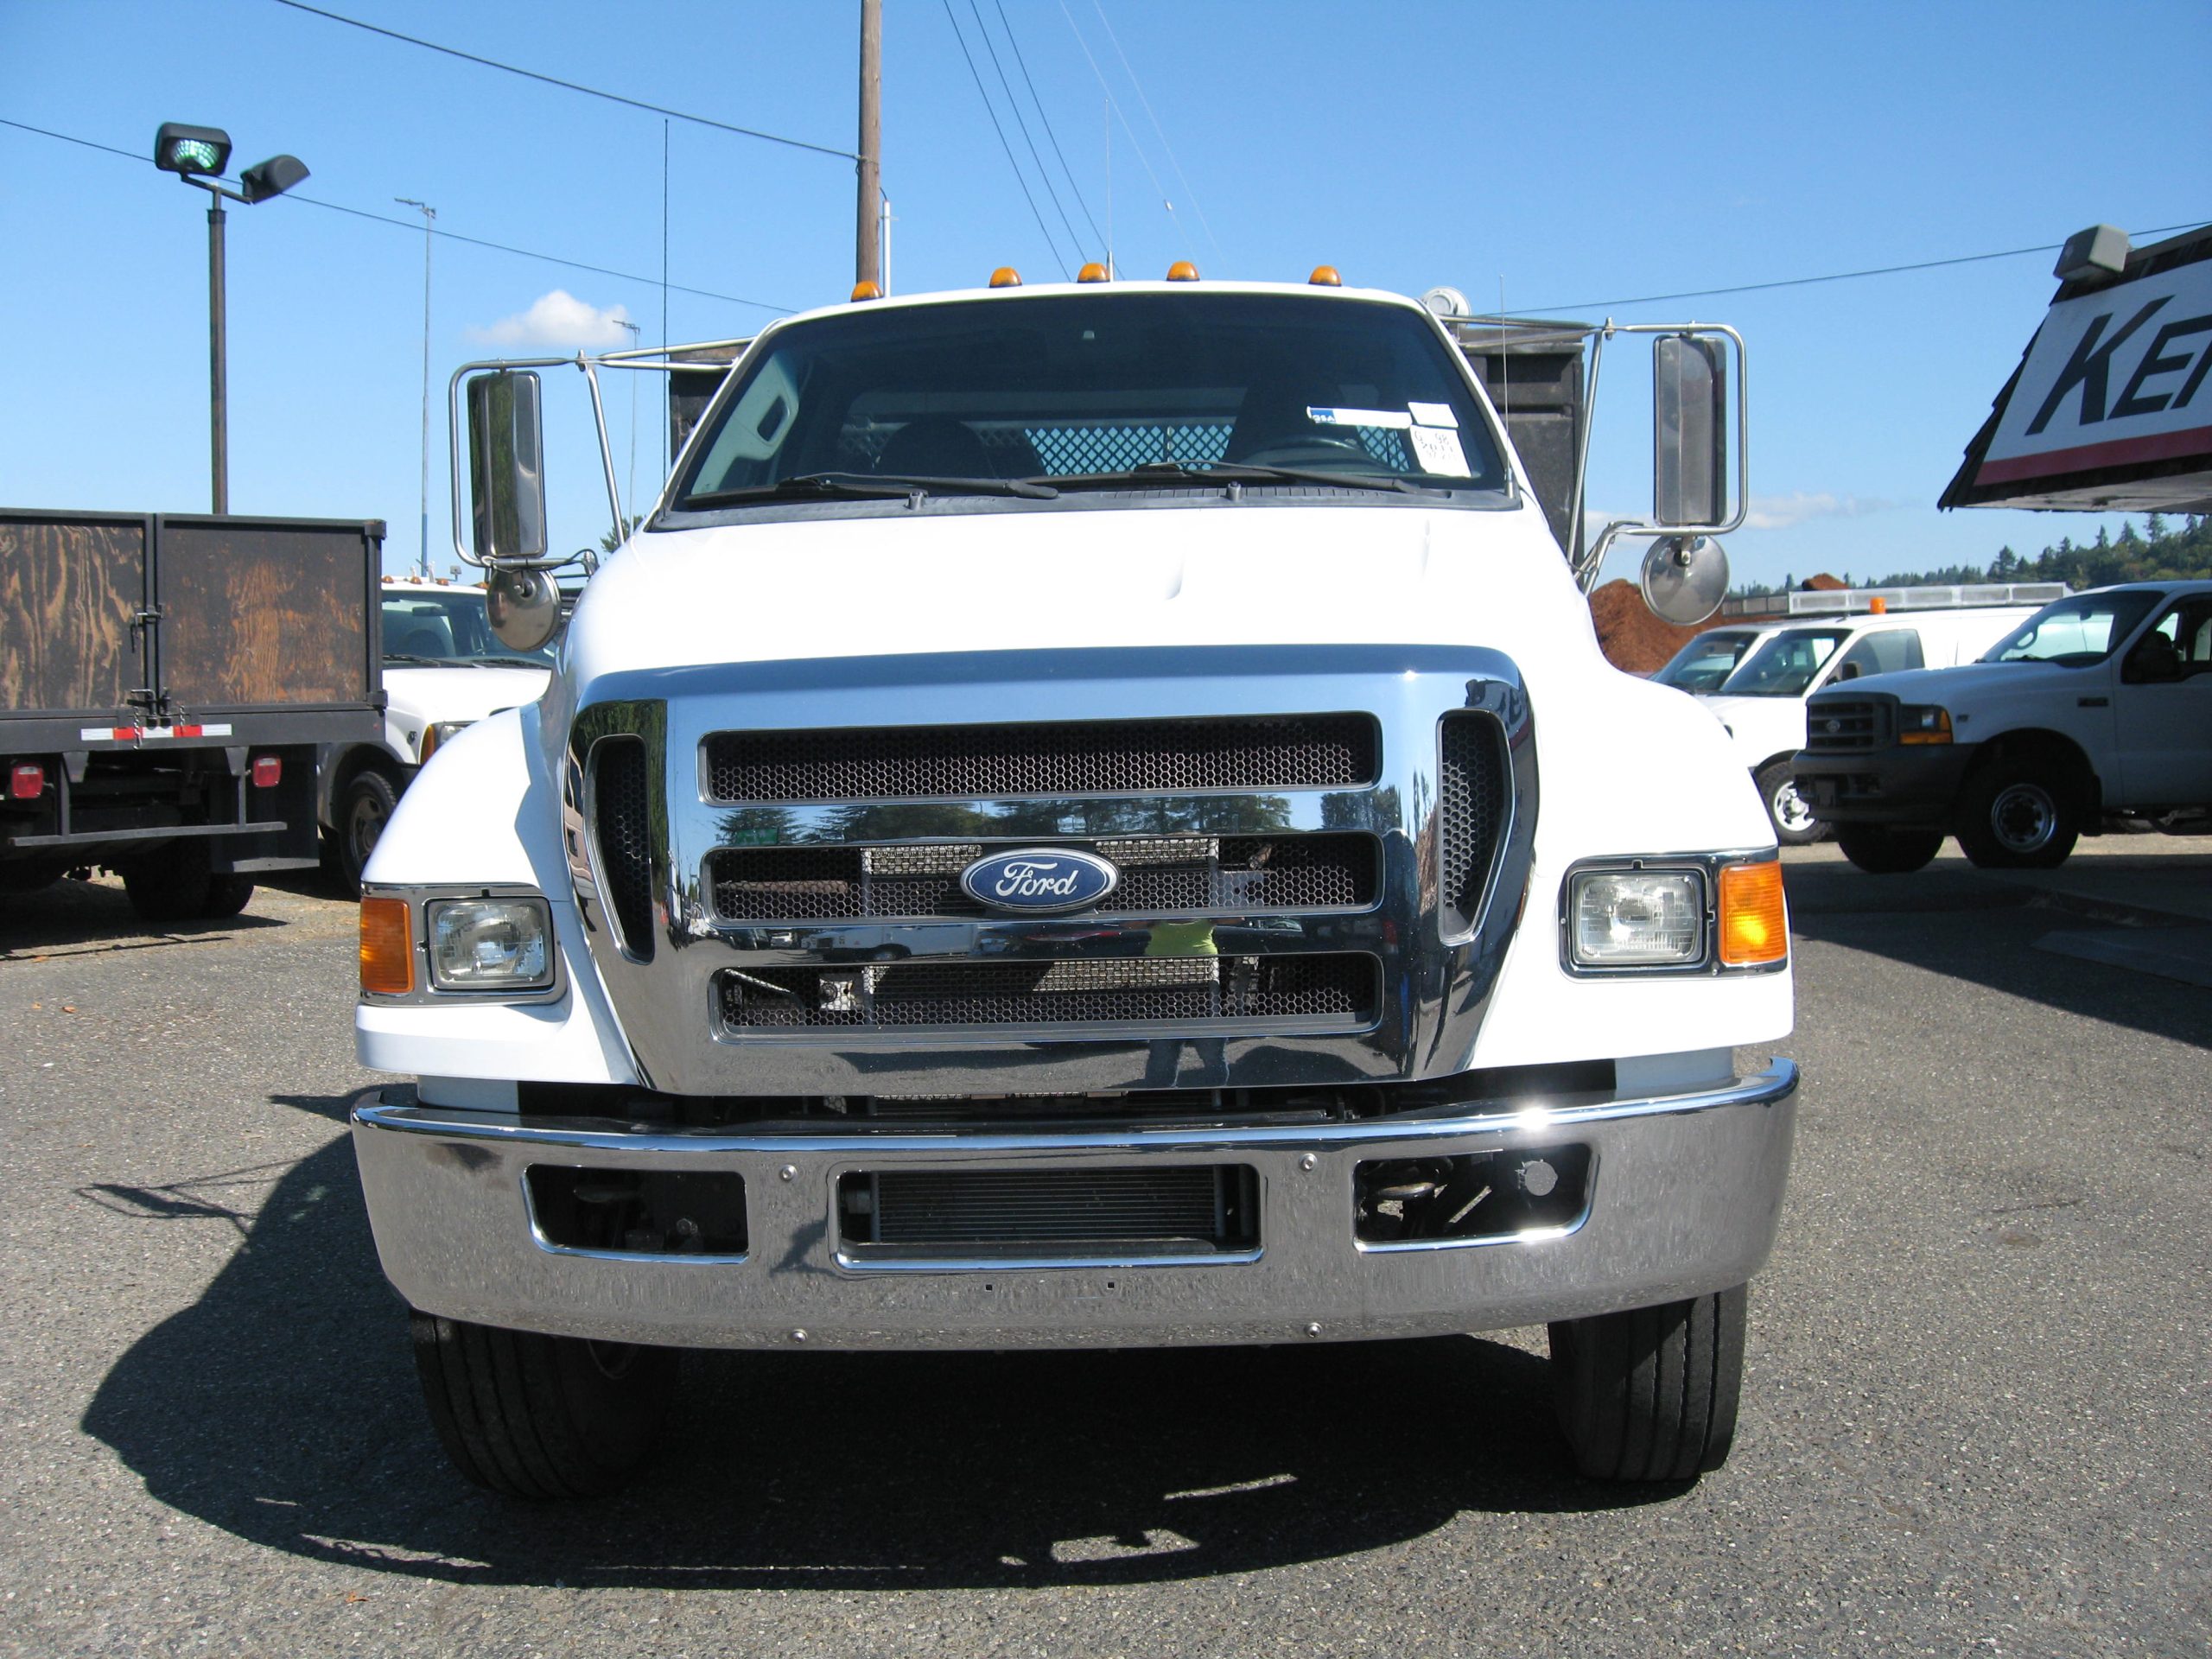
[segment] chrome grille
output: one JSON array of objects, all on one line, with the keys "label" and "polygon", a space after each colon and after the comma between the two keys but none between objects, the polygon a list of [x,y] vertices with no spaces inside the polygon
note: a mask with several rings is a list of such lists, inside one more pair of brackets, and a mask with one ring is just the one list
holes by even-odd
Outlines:
[{"label": "chrome grille", "polygon": [[1088,796],[1356,787],[1376,780],[1380,739],[1370,715],[1342,714],[1201,720],[1162,720],[715,733],[704,740],[705,771],[713,802],[762,804],[901,799],[976,800],[1040,796]]},{"label": "chrome grille", "polygon": [[[1105,914],[1238,914],[1255,912],[1362,908],[1376,903],[1381,886],[1381,845],[1371,835],[1312,834],[1261,837],[1158,837],[1052,842],[1052,848],[1090,850],[1112,861],[1121,872],[1117,889],[1096,909]],[[708,858],[708,880],[720,918],[768,925],[839,919],[972,918],[995,914],[963,889],[958,874],[987,850],[981,842],[893,847],[749,847],[721,849]]]},{"label": "chrome grille", "polygon": [[1190,1027],[1234,1021],[1297,1020],[1323,1029],[1351,1029],[1373,1020],[1379,999],[1379,964],[1364,954],[1334,952],[1279,957],[1094,957],[1039,962],[938,962],[830,968],[763,967],[726,970],[719,977],[719,1004],[724,1027],[737,1032],[831,1028],[970,1027],[1094,1025]]},{"label": "chrome grille", "polygon": [[1880,705],[1870,700],[1823,699],[1809,704],[1807,719],[1807,749],[1814,751],[1845,752],[1877,747],[1883,736]]}]

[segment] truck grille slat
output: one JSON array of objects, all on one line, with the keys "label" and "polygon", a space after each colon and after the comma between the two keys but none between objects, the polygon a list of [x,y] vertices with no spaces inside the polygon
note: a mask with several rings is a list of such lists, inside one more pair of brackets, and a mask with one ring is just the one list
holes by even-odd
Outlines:
[{"label": "truck grille slat", "polygon": [[1808,707],[1807,749],[1814,751],[1846,752],[1874,748],[1884,737],[1881,706],[1871,701],[1835,699],[1820,701]]},{"label": "truck grille slat", "polygon": [[594,815],[601,873],[607,889],[607,899],[626,951],[639,960],[650,960],[654,954],[651,895],[652,849],[645,747],[640,740],[628,736],[603,739],[593,750]]},{"label": "truck grille slat", "polygon": [[1446,715],[1440,730],[1439,888],[1441,925],[1446,938],[1470,934],[1479,921],[1482,899],[1504,829],[1510,793],[1503,729],[1493,718],[1469,711]]},{"label": "truck grille slat", "polygon": [[[1381,881],[1381,843],[1372,836],[1348,833],[1289,836],[1158,838],[1052,842],[1099,853],[1122,870],[1117,890],[1097,907],[1099,914],[1218,913],[1366,907],[1376,902]],[[957,874],[984,852],[981,844],[908,848],[785,847],[725,849],[709,856],[707,875],[721,918],[767,924],[844,919],[974,918],[995,914],[962,889]]]},{"label": "truck grille slat", "polygon": [[1085,796],[1358,787],[1376,780],[1380,741],[1374,719],[1360,713],[1328,715],[710,734],[702,744],[710,799],[717,803],[762,804],[903,799],[979,800],[1036,796]]},{"label": "truck grille slat", "polygon": [[1294,1018],[1329,1029],[1351,1029],[1372,1021],[1377,1009],[1379,967],[1375,958],[1353,952],[1268,957],[1073,958],[1044,962],[923,963],[841,969],[771,967],[726,970],[718,979],[721,1014],[725,1028],[742,1032],[780,1029],[1039,1027],[1117,1024],[1198,1027],[1224,1022]]}]

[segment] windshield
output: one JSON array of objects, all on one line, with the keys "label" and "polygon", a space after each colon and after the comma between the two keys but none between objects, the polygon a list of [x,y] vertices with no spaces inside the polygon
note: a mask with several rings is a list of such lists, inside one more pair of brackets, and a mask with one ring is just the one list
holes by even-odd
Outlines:
[{"label": "windshield", "polygon": [[2066,666],[2082,666],[2098,663],[2131,633],[2159,596],[2155,591],[2125,590],[2076,595],[2049,604],[1984,654],[1981,662],[2036,661]]},{"label": "windshield", "polygon": [[[1425,318],[1399,307],[1319,296],[1084,292],[873,310],[865,306],[795,325],[772,337],[702,434],[672,505],[679,511],[723,508],[771,496],[906,495],[881,480],[969,481],[935,493],[1037,494],[1105,487],[1188,487],[1221,467],[1224,483],[1328,482],[1396,491],[1411,483],[1457,490],[1504,488],[1506,469],[1459,362]],[[1237,467],[1309,474],[1302,479],[1233,474]],[[1007,488],[1013,480],[1038,480],[1036,491]]]},{"label": "windshield", "polygon": [[1656,682],[1693,693],[1716,691],[1736,668],[1758,636],[1755,630],[1715,630],[1693,639],[1652,677]]},{"label": "windshield", "polygon": [[1751,653],[1721,688],[1725,696],[1802,696],[1838,647],[1850,637],[1847,630],[1804,628],[1779,632]]},{"label": "windshield", "polygon": [[382,594],[382,629],[385,661],[406,664],[464,664],[485,662],[550,667],[555,657],[552,641],[532,652],[518,652],[499,642],[489,629],[484,590],[473,587],[457,587],[448,590],[386,588]]}]

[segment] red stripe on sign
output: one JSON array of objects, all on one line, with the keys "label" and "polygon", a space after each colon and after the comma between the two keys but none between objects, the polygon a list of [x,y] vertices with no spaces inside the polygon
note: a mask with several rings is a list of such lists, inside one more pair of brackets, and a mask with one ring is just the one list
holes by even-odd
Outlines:
[{"label": "red stripe on sign", "polygon": [[1985,461],[1976,474],[1976,486],[2066,475],[2097,467],[2199,455],[2212,459],[2212,425],[2176,432],[2110,441],[1995,461]]}]

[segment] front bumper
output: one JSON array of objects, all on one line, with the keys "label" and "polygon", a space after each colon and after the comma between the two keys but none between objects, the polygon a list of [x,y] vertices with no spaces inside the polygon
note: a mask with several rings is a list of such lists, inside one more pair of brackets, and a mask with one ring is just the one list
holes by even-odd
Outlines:
[{"label": "front bumper", "polygon": [[1978,747],[1974,744],[1953,743],[1921,746],[1897,745],[1860,752],[1802,751],[1792,758],[1791,771],[1802,797],[1821,822],[1949,829],[1961,785]]},{"label": "front bumper", "polygon": [[[1774,1239],[1792,1144],[1796,1066],[1778,1058],[1764,1072],[1688,1091],[1522,1110],[1503,1100],[1451,1109],[1452,1115],[1279,1127],[811,1134],[656,1131],[649,1133],[410,1104],[365,1103],[353,1113],[353,1139],[384,1271],[402,1296],[420,1311],[503,1327],[683,1347],[817,1346],[894,1349],[1198,1344],[1415,1336],[1503,1328],[1677,1300],[1743,1283],[1765,1262]],[[833,1194],[846,1172],[1124,1167],[1133,1162],[1249,1165],[1260,1182],[1260,1248],[1248,1258],[1194,1263],[1102,1260],[1074,1265],[981,1259],[921,1271],[853,1263],[838,1251]],[[1478,1154],[1572,1141],[1592,1148],[1589,1205],[1577,1225],[1535,1236],[1363,1246],[1354,1239],[1354,1166],[1375,1159]],[[588,1254],[551,1248],[536,1232],[524,1193],[525,1170],[547,1165],[741,1174],[748,1214],[748,1250],[735,1259]]]}]

